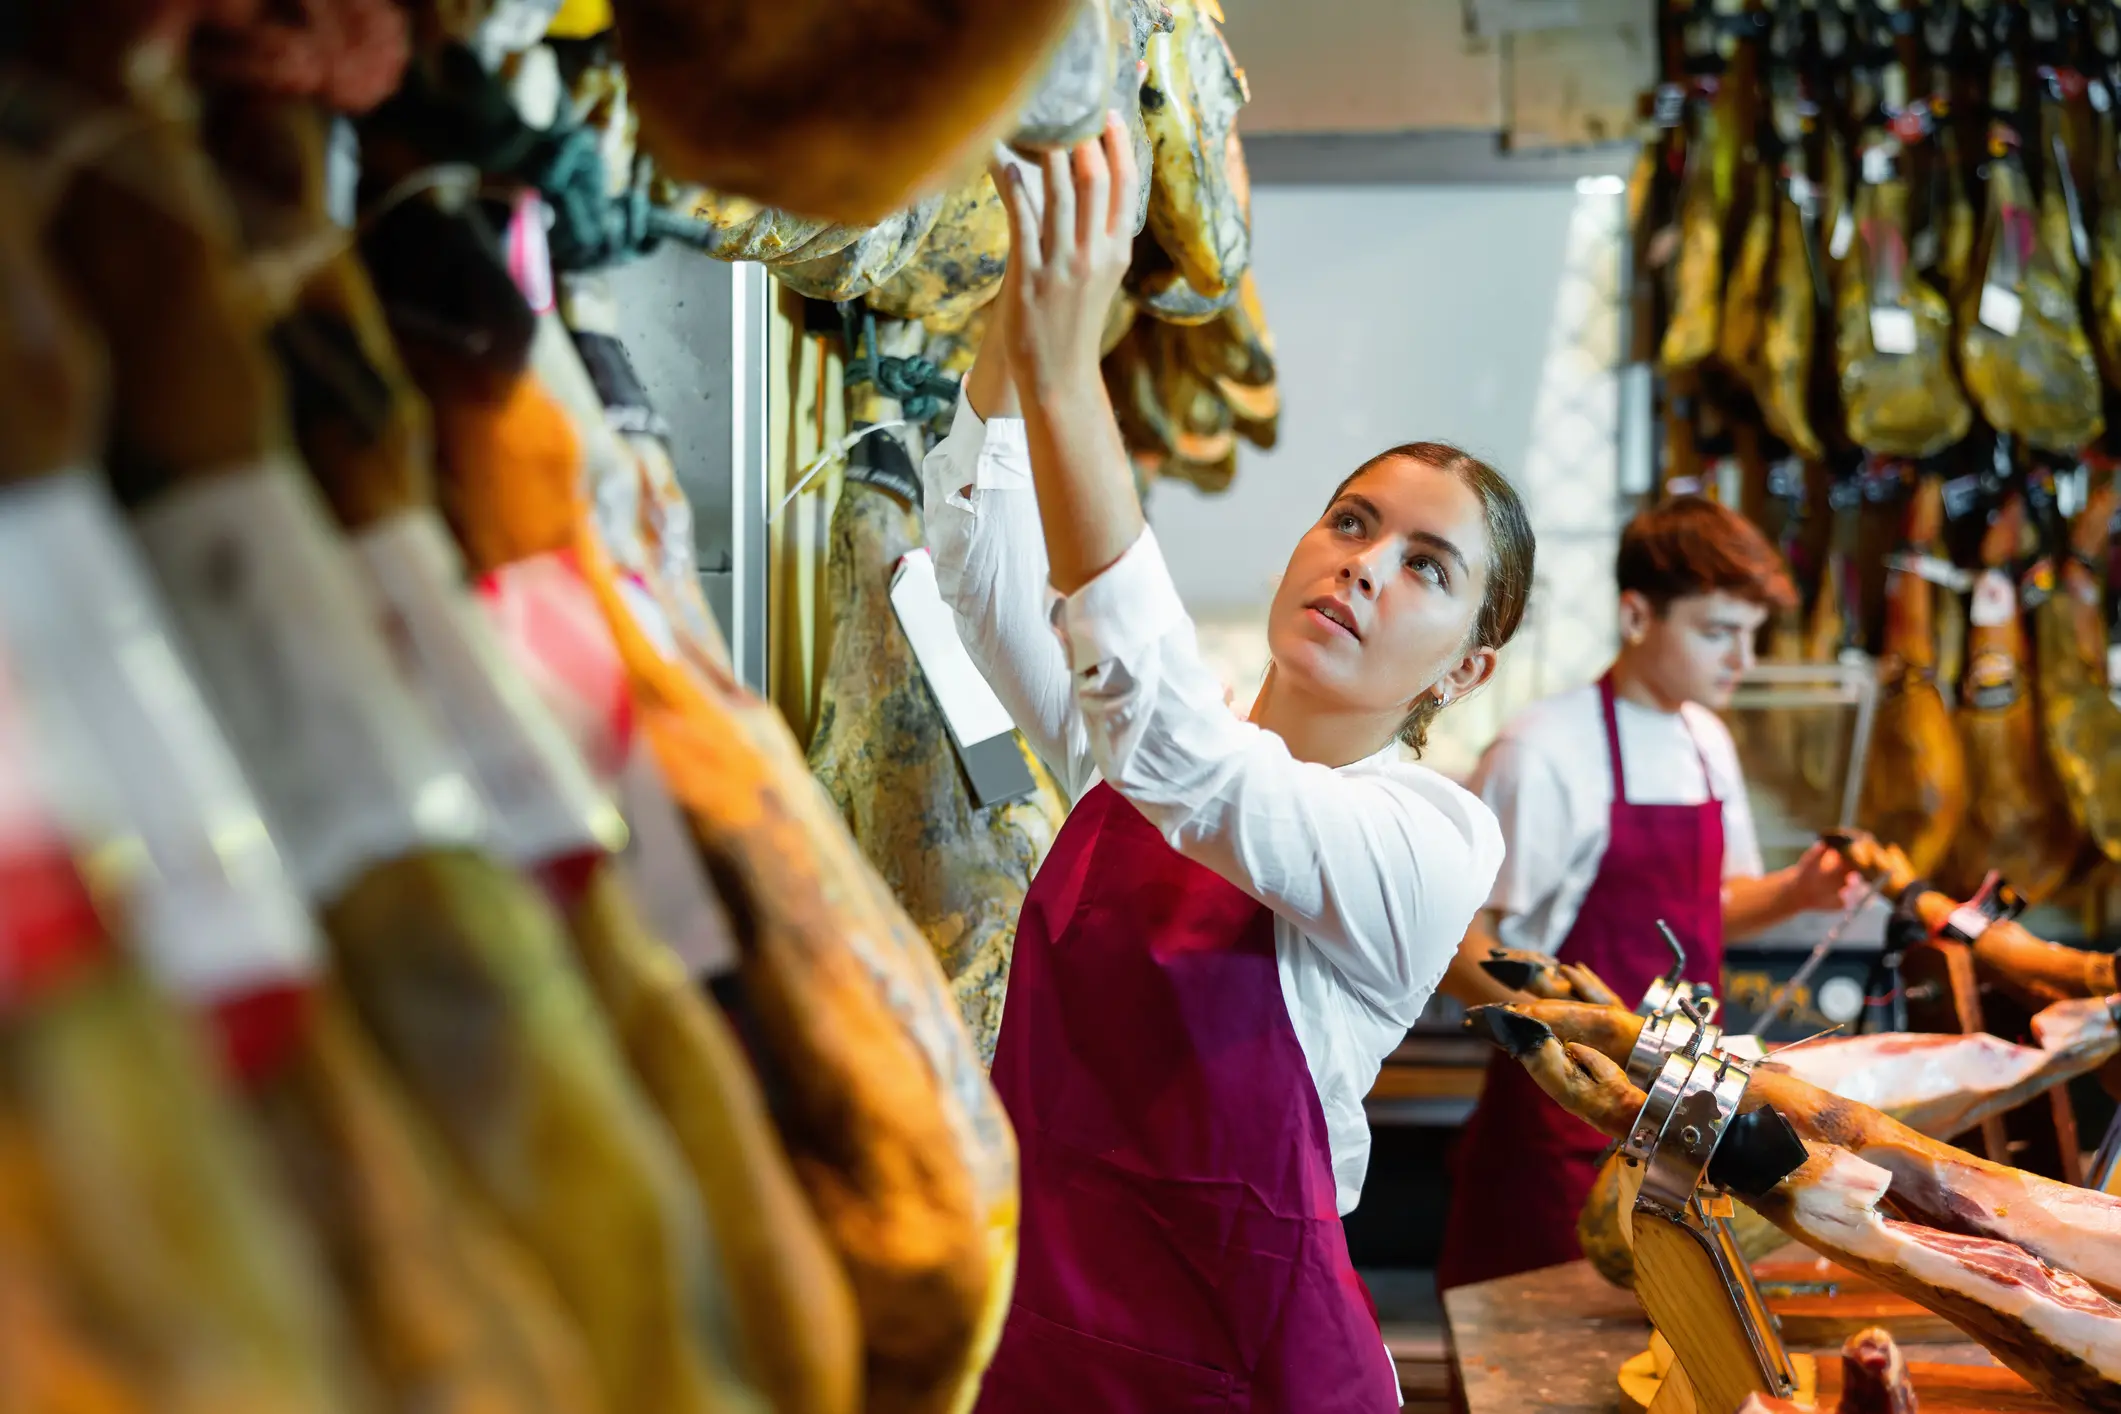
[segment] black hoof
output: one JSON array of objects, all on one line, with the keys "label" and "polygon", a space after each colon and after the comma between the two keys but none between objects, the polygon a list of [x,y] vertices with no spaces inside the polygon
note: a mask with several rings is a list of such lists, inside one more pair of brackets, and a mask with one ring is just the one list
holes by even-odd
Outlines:
[{"label": "black hoof", "polygon": [[1484,1032],[1489,1040],[1513,1059],[1519,1059],[1553,1038],[1554,1034],[1545,1023],[1499,1005],[1487,1005],[1469,1011],[1467,1020],[1469,1028]]},{"label": "black hoof", "polygon": [[1537,969],[1531,962],[1517,959],[1491,957],[1482,961],[1479,965],[1485,973],[1505,987],[1520,991],[1525,989]]}]

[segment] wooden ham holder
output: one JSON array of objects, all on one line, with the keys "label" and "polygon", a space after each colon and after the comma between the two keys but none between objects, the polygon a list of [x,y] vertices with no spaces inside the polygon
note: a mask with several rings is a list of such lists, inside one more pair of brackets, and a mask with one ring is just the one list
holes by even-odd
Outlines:
[{"label": "wooden ham holder", "polygon": [[[1645,1106],[1621,1149],[1621,1230],[1633,1253],[1636,1294],[1654,1329],[1649,1349],[1626,1363],[1619,1372],[1623,1409],[1642,1414],[1730,1414],[1753,1392],[1830,1409],[1839,1400],[1841,1364],[1793,1352],[1730,1228],[1733,1200],[1706,1176],[1750,1083],[1751,1063],[1715,1050],[1705,1011],[1684,998],[1658,1030],[1662,1039],[1630,1059],[1633,1072],[1665,1049],[1647,1086]],[[2019,1376],[1998,1367],[1909,1364],[1910,1376],[1930,1414],[2053,1410]],[[1776,1115],[1788,1138],[1755,1147],[1783,1177],[1803,1161],[1804,1148]],[[1937,1318],[1929,1316],[1925,1331],[1935,1338]],[[1763,1171],[1754,1181],[1781,1181]],[[1915,1330],[1898,1337],[1915,1344]],[[1859,1292],[1858,1305],[1876,1305]],[[1962,1338],[1947,1326],[1945,1339]]]},{"label": "wooden ham holder", "polygon": [[[1973,899],[1959,906],[1938,936],[1908,947],[1900,968],[1910,1031],[1958,1035],[1988,1032],[2012,1040],[2025,1035],[2031,1015],[2008,996],[1979,987],[1971,945],[1990,921],[2016,917],[2024,903],[1992,870]],[[2056,1086],[2006,1115],[1992,1116],[1954,1142],[1987,1159],[2080,1187],[2086,1183],[2074,1111],[2066,1086]]]},{"label": "wooden ham holder", "polygon": [[[1792,1359],[1731,1233],[1729,1199],[1705,1184],[1706,1169],[1733,1118],[1750,1076],[1750,1064],[1706,1048],[1706,1016],[1682,1002],[1683,1021],[1666,1017],[1666,1030],[1690,1033],[1665,1055],[1646,1091],[1646,1104],[1622,1147],[1621,1228],[1634,1256],[1636,1294],[1656,1331],[1651,1350],[1623,1367],[1620,1384],[1629,1402],[1654,1414],[1716,1414],[1737,1408],[1751,1392],[1810,1402],[1818,1383],[1813,1361]],[[1645,1060],[1639,1049],[1629,1069]]]}]

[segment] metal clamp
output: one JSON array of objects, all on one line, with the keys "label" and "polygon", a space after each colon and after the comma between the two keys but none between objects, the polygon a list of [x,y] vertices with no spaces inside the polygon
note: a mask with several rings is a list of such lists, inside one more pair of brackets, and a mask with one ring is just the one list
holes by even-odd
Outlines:
[{"label": "metal clamp", "polygon": [[1967,944],[1975,943],[1995,922],[2015,920],[2024,910],[2027,902],[1997,871],[1991,870],[1986,875],[1974,896],[1954,909],[1940,930],[1942,936]]},{"label": "metal clamp", "polygon": [[1658,1075],[1668,1057],[1679,1054],[1695,1057],[1719,1047],[1724,1034],[1722,1028],[1707,1019],[1709,1009],[1690,1005],[1690,999],[1681,999],[1680,1004],[1645,1019],[1626,1064],[1626,1072],[1631,1084],[1647,1090]]},{"label": "metal clamp", "polygon": [[1705,1021],[1714,1015],[1717,1005],[1712,989],[1705,984],[1688,984],[1682,980],[1687,961],[1687,952],[1668,925],[1661,918],[1655,924],[1674,957],[1666,975],[1651,982],[1636,1010],[1637,1014],[1647,1017],[1672,1011],[1684,1000],[1690,1000],[1701,1014],[1699,1019]]},{"label": "metal clamp", "polygon": [[1724,1053],[1711,1051],[1694,1057],[1679,1052],[1667,1058],[1621,1151],[1623,1156],[1646,1167],[1641,1197],[1670,1212],[1683,1213],[1696,1193],[1726,1129],[1735,1116],[1752,1074],[1751,1064]]}]

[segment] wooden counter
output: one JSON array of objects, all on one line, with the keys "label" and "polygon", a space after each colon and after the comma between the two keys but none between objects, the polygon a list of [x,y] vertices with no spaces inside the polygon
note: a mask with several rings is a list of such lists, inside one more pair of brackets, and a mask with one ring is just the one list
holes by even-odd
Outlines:
[{"label": "wooden counter", "polygon": [[[1449,1350],[1467,1414],[1519,1414],[1533,1410],[1559,1414],[1617,1414],[1621,1406],[1616,1374],[1621,1364],[1647,1347],[1650,1327],[1633,1295],[1609,1285],[1582,1261],[1455,1290],[1444,1295]],[[1994,1366],[1993,1358],[1977,1345],[1904,1346],[1910,1363]],[[1809,1352],[1823,1360],[1838,1359],[1839,1347]],[[2022,1403],[2008,1400],[1992,1407],[2018,1409]]]},{"label": "wooden counter", "polygon": [[1561,1414],[1611,1414],[1619,1409],[1618,1368],[1648,1345],[1650,1326],[1633,1294],[1611,1286],[1584,1261],[1448,1291],[1444,1297],[1450,1353],[1468,1414],[1520,1414],[1534,1409]]}]

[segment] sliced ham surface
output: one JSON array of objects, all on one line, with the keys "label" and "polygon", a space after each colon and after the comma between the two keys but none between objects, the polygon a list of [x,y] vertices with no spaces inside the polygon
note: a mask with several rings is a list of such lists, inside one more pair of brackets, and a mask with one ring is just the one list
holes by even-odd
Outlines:
[{"label": "sliced ham surface", "polygon": [[1988,1117],[2013,1110],[2048,1089],[2098,1068],[2121,1051],[2121,1026],[2115,1018],[2121,999],[2089,998],[2054,1003],[2033,1019],[2035,1046],[2020,1046],[1988,1034],[1960,1035],[1895,1033],[1823,1040],[1770,1055],[1765,1065],[1887,1114],[1923,1134],[1944,1138],[1968,1132]]}]

